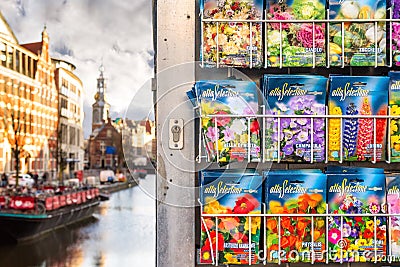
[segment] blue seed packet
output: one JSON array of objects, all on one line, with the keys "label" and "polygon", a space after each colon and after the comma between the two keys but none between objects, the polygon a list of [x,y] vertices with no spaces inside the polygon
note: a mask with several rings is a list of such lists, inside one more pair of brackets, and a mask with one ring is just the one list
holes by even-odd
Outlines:
[{"label": "blue seed packet", "polygon": [[365,76],[334,76],[330,78],[330,86],[328,99],[329,115],[353,115],[359,117],[352,119],[346,118],[342,120],[339,118],[333,118],[328,120],[328,156],[329,160],[336,161],[341,160],[341,147],[342,149],[342,159],[349,161],[369,161],[373,160],[380,161],[385,159],[386,135],[386,131],[387,123],[386,119],[377,119],[374,126],[374,118],[359,118],[363,116],[380,115],[387,115],[389,77]]},{"label": "blue seed packet", "polygon": [[[202,117],[201,121],[202,129],[209,161],[213,162],[217,162],[222,165],[232,162],[241,162],[245,160],[256,161],[260,161],[260,126],[258,120],[250,117],[258,113],[258,89],[255,83],[251,82],[234,80],[218,80],[213,81],[198,81],[195,86],[196,90],[197,101],[200,105]],[[221,116],[216,118],[210,118],[209,115],[216,115]]]},{"label": "blue seed packet", "polygon": [[312,154],[314,162],[321,162],[325,160],[325,118],[315,118],[311,119],[309,115],[325,115],[327,78],[321,76],[301,75],[268,75],[264,78],[263,91],[267,105],[267,114],[278,115],[304,115],[304,118],[266,118],[265,137],[266,160],[277,160],[279,155],[280,159],[285,161],[300,162],[310,162]]},{"label": "blue seed packet", "polygon": [[[200,257],[200,263],[240,264],[248,265],[249,263],[256,264],[259,262],[258,258],[261,224],[261,217],[236,216],[239,214],[261,214],[262,180],[262,176],[258,175],[242,175],[240,170],[237,174],[233,171],[229,172],[219,172],[208,171],[201,173],[201,179],[200,198],[203,206],[202,211],[202,227]],[[218,221],[215,217],[207,217],[207,214],[232,214],[232,216],[224,216],[218,217]]]}]

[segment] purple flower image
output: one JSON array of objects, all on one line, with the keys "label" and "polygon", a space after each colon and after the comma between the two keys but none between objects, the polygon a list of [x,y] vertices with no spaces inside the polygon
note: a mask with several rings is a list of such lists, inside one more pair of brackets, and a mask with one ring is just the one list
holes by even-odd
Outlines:
[{"label": "purple flower image", "polygon": [[289,144],[290,145],[285,145],[282,150],[285,154],[286,155],[292,155],[294,151],[293,145]]},{"label": "purple flower image", "polygon": [[345,223],[342,227],[342,237],[349,237],[351,234],[352,229],[350,225],[346,223],[346,225]]},{"label": "purple flower image", "polygon": [[307,131],[302,131],[297,135],[297,139],[301,142],[305,142],[309,140],[309,135]]},{"label": "purple flower image", "polygon": [[218,139],[219,129],[214,127],[208,127],[207,134],[206,134],[209,139],[214,142],[216,142]]},{"label": "purple flower image", "polygon": [[233,141],[235,138],[234,133],[235,132],[231,130],[229,126],[225,126],[227,127],[221,132],[224,134],[224,141],[226,142]]}]

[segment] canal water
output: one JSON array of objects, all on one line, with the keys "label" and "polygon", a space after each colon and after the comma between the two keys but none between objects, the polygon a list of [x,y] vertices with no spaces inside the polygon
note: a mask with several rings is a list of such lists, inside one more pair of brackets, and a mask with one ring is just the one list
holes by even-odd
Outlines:
[{"label": "canal water", "polygon": [[[113,193],[109,201],[102,202],[93,219],[81,224],[62,228],[30,243],[16,245],[0,246],[0,267],[6,267],[115,267],[129,267],[133,266],[148,267],[155,267],[155,201],[141,190],[138,186],[118,192]],[[154,188],[155,175],[149,175],[144,179],[139,182],[147,188]]]}]

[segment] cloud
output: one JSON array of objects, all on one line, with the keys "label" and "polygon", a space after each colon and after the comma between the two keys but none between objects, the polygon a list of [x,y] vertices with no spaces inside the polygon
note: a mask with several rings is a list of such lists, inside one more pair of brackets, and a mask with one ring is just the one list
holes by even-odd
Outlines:
[{"label": "cloud", "polygon": [[152,25],[151,1],[144,0],[0,0],[0,10],[10,25],[20,43],[27,43],[40,41],[42,31],[45,24],[49,34],[51,55],[57,58],[62,58],[76,65],[75,73],[80,77],[84,85],[85,137],[91,133],[91,108],[96,90],[99,65],[103,62],[107,81],[107,98],[111,106],[111,114],[122,116],[137,90],[152,76],[153,60]]}]

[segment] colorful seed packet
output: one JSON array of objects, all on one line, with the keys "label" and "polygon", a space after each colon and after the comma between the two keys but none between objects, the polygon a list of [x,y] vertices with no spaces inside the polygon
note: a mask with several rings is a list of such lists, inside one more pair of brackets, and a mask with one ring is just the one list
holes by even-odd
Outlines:
[{"label": "colorful seed packet", "polygon": [[328,207],[329,213],[336,214],[348,214],[348,216],[335,216],[329,217],[328,234],[328,244],[330,260],[334,262],[355,262],[380,261],[386,257],[386,217],[382,216],[352,216],[352,214],[374,214],[378,215],[386,212],[385,207],[385,175],[382,173],[368,173],[364,171],[353,173],[327,173]]},{"label": "colorful seed packet", "polygon": [[386,66],[386,22],[378,22],[376,28],[374,23],[356,22],[357,19],[386,19],[386,0],[328,0],[329,6],[329,20],[354,20],[355,22],[343,22],[330,23],[329,28],[329,58],[331,66],[357,66]]},{"label": "colorful seed packet", "polygon": [[[392,48],[393,54],[391,55],[393,60],[393,64],[396,66],[400,66],[400,23],[398,22],[392,22]],[[400,1],[398,0],[390,0],[393,20],[394,19],[400,19]]]},{"label": "colorful seed packet", "polygon": [[[322,66],[326,66],[325,35],[325,23],[298,23],[268,23],[266,37],[267,41],[267,65],[273,67],[280,67],[282,62],[282,67],[303,67]],[[326,7],[326,0],[267,0],[267,19],[272,20],[314,20],[325,19]]]},{"label": "colorful seed packet", "polygon": [[[211,264],[219,263],[220,264],[257,264],[259,260],[258,258],[260,237],[261,217],[236,216],[247,214],[261,214],[262,176],[252,173],[246,172],[243,175],[240,170],[238,173],[217,171],[217,172],[208,171],[201,174],[201,182],[200,197],[202,205],[201,240],[200,259],[200,263]],[[224,217],[207,217],[207,214],[232,214],[232,216]]]},{"label": "colorful seed packet", "polygon": [[[307,214],[326,214],[326,175],[320,172],[311,172],[306,170],[298,171],[287,170],[289,171],[272,171],[264,174],[266,181],[266,187],[265,196],[267,209],[267,213],[272,214],[288,214],[288,216],[276,217],[268,217],[265,225],[267,236],[267,261],[272,263],[293,262],[324,262],[326,256],[324,252],[326,249],[326,221],[325,217],[307,217]],[[289,216],[292,214],[304,214],[304,216]]]},{"label": "colorful seed packet", "polygon": [[390,156],[390,162],[400,162],[400,76],[400,72],[391,71],[388,75],[390,77],[389,90],[389,99],[390,115],[394,116],[398,116],[399,118],[394,118],[390,119],[390,152],[389,150]]},{"label": "colorful seed packet", "polygon": [[328,122],[328,159],[332,161],[339,161],[342,159],[348,161],[380,161],[385,159],[387,119],[376,119],[374,124],[374,118],[362,118],[362,116],[381,115],[387,115],[388,94],[387,91],[389,81],[389,77],[355,76],[334,76],[330,78],[330,86],[328,99],[329,115],[352,115],[357,117],[353,119],[347,118],[331,118]]},{"label": "colorful seed packet", "polygon": [[[198,104],[199,103],[202,117],[201,122],[209,162],[218,162],[221,166],[232,162],[241,162],[245,160],[256,161],[260,161],[260,126],[257,119],[248,118],[258,113],[258,88],[254,82],[231,80],[221,81],[198,81],[195,86]],[[207,117],[210,115],[220,115],[220,117],[214,118]],[[243,117],[230,117],[235,115],[243,115]]]},{"label": "colorful seed packet", "polygon": [[264,6],[262,0],[202,0],[200,8],[204,19],[219,19],[232,20],[232,22],[206,22],[202,23],[202,46],[201,57],[206,67],[212,67],[218,65],[221,67],[231,66],[232,67],[263,67],[262,34],[262,23],[238,22],[234,20],[261,20]]},{"label": "colorful seed packet", "polygon": [[266,114],[281,115],[303,115],[306,117],[300,118],[270,118],[266,119],[265,134],[265,158],[268,160],[277,160],[279,155],[281,160],[295,162],[310,162],[312,157],[314,162],[321,162],[325,160],[325,118],[309,118],[310,115],[325,115],[327,78],[321,76],[283,75],[268,75],[264,78],[263,91],[267,104]]},{"label": "colorful seed packet", "polygon": [[[387,182],[386,192],[388,208],[388,214],[400,214],[400,173],[394,173],[386,175],[386,184]],[[388,254],[391,258],[392,261],[400,261],[400,216],[390,216],[388,224],[389,226]]]}]

